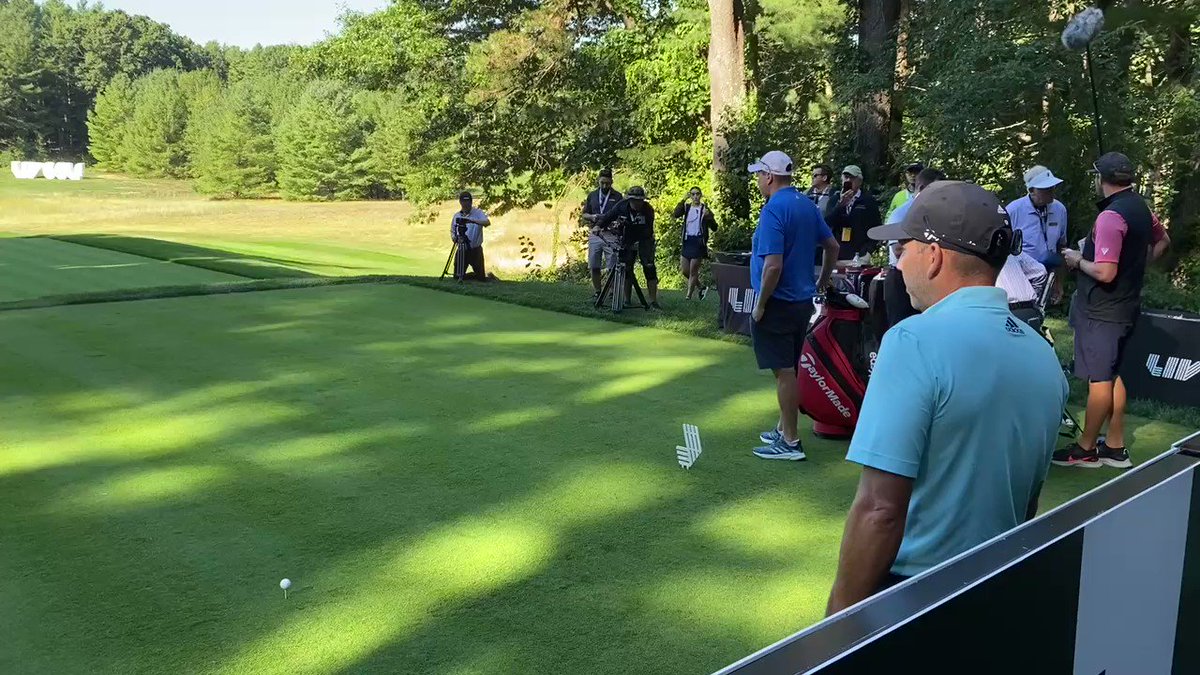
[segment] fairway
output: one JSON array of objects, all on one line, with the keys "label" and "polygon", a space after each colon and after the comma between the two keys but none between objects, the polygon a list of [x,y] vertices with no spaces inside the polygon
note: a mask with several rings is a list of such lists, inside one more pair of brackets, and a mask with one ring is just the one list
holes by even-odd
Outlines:
[{"label": "fairway", "polygon": [[137,289],[158,286],[203,284],[241,281],[241,277],[154,259],[43,238],[0,238],[0,302],[79,293]]},{"label": "fairway", "polygon": [[[322,275],[403,274],[438,274],[450,250],[448,223],[456,204],[441,204],[422,217],[414,217],[414,207],[404,202],[299,203],[274,200],[213,201],[196,194],[187,184],[179,181],[132,179],[99,173],[79,182],[19,181],[6,174],[0,176],[0,231],[24,235],[117,235],[181,243],[272,262]],[[545,206],[496,214],[486,236],[488,267],[507,279],[525,268],[527,254],[540,265],[549,266],[555,220],[561,222],[563,239],[577,226],[566,213],[579,203],[572,199],[550,209]],[[569,248],[560,246],[560,260]]]},{"label": "fairway", "polygon": [[[843,460],[845,444],[804,439],[811,459],[799,464],[762,462],[748,453],[758,431],[772,423],[773,387],[741,345],[557,314],[398,285],[367,285],[17,311],[0,314],[0,408],[6,427],[0,459],[0,624],[0,672],[149,672],[692,673],[712,670],[819,619],[833,574],[841,528],[858,472]],[[1042,500],[1047,508],[1118,474],[1054,469]],[[1185,433],[1172,425],[1135,419],[1135,461],[1143,461]],[[692,471],[679,469],[673,456],[684,422],[699,424],[706,451]],[[277,583],[285,576],[295,583],[287,601]]]}]

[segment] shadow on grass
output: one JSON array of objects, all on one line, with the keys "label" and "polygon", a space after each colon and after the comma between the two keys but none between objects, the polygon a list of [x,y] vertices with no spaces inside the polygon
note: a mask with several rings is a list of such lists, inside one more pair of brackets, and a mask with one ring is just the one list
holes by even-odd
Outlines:
[{"label": "shadow on grass", "polygon": [[105,249],[255,279],[296,278],[312,278],[320,275],[295,267],[303,261],[261,255],[241,254],[164,240],[108,234],[79,234],[75,235],[56,235],[51,238],[71,243]]},{"label": "shadow on grass", "polygon": [[[811,461],[800,464],[761,462],[748,453],[757,431],[772,421],[772,384],[754,372],[750,354],[729,344],[594,322],[400,286],[371,286],[225,298],[192,298],[111,308],[0,315],[0,414],[5,420],[5,452],[0,457],[0,635],[0,672],[464,672],[677,673],[711,671],[819,618],[831,578],[842,524],[858,472],[843,461],[845,445],[805,438]],[[707,451],[688,473],[673,463],[681,422],[699,422]],[[1111,478],[1115,472],[1053,473],[1046,504]],[[1138,426],[1136,452],[1148,452],[1163,432]],[[276,584],[286,575],[297,584],[286,603]]]}]

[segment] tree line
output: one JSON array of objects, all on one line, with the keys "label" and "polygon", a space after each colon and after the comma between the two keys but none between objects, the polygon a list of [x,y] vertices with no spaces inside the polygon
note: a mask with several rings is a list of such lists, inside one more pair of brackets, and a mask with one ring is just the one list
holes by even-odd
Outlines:
[{"label": "tree line", "polygon": [[[918,160],[1014,197],[1025,192],[1019,177],[1032,164],[1046,164],[1068,181],[1061,194],[1079,231],[1094,211],[1088,168],[1096,153],[1084,56],[1059,44],[1061,28],[1084,4],[1074,0],[395,0],[378,13],[347,13],[337,34],[311,47],[273,47],[244,50],[192,43],[147,19],[60,1],[0,0],[0,37],[26,36],[0,45],[0,77],[13,93],[0,100],[0,147],[35,153],[88,153],[103,166],[131,174],[189,177],[203,193],[233,197],[272,195],[301,199],[403,198],[421,202],[439,201],[465,185],[478,188],[493,206],[524,206],[574,193],[603,166],[616,166],[620,183],[642,182],[665,210],[693,184],[705,185],[723,224],[717,247],[745,246],[758,200],[743,168],[766,148],[784,148],[802,165],[859,163],[877,191],[895,190],[902,165]],[[1200,39],[1200,3],[1171,0],[1109,2],[1105,31],[1091,47],[1105,141],[1148,169],[1143,184],[1183,252],[1192,249],[1200,221],[1200,93],[1196,78],[1196,46]],[[1200,263],[1189,257],[1176,273],[1178,286],[1200,282]]]}]

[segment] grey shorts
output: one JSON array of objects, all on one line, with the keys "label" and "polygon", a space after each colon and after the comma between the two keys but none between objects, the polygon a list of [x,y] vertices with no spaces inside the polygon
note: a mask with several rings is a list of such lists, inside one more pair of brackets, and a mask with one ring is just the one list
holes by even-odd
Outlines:
[{"label": "grey shorts", "polygon": [[607,236],[601,235],[589,234],[587,259],[589,269],[598,270],[612,265],[614,261],[608,256],[605,255],[605,248],[611,244]]}]

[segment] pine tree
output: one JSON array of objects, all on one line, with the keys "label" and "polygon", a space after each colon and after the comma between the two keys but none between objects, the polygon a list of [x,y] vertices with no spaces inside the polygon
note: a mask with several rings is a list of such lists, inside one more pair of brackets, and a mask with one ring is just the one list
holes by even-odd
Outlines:
[{"label": "pine tree", "polygon": [[344,200],[364,198],[369,185],[369,154],[366,148],[366,124],[355,108],[352,89],[343,83],[332,81],[318,81],[310,85],[281,123],[277,139],[279,167],[278,180],[281,195],[287,199],[310,200]]},{"label": "pine tree", "polygon": [[127,169],[127,156],[125,152],[125,134],[134,112],[134,85],[127,76],[121,74],[112,79],[96,99],[95,107],[88,114],[88,131],[90,147],[90,153],[101,166],[110,170],[123,171]]},{"label": "pine tree", "polygon": [[272,135],[270,106],[267,93],[250,81],[234,84],[217,103],[192,117],[189,123],[189,136],[193,139],[192,172],[195,177],[195,187],[199,192],[225,198],[263,197],[275,189],[275,149]]},{"label": "pine tree", "polygon": [[153,177],[184,177],[187,171],[187,157],[185,141],[187,118],[186,99],[179,85],[177,71],[159,70],[138,81],[135,90],[133,116],[124,134],[123,150],[126,170],[135,175]]}]

